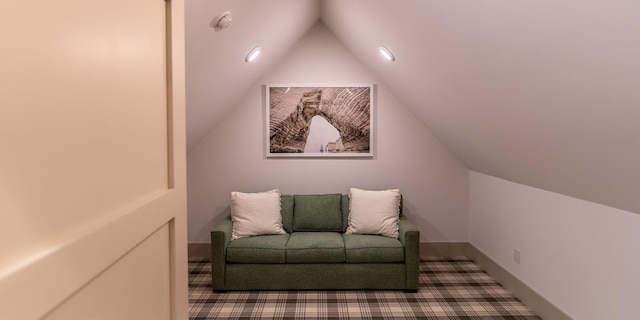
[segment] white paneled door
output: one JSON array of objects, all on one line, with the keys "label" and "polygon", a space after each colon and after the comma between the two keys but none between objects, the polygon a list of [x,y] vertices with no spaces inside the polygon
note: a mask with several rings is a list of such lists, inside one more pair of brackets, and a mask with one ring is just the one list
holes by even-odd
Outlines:
[{"label": "white paneled door", "polygon": [[184,89],[184,0],[122,0],[100,1],[66,0],[7,0],[0,8],[0,319],[186,319],[188,311],[187,293],[186,212]]}]

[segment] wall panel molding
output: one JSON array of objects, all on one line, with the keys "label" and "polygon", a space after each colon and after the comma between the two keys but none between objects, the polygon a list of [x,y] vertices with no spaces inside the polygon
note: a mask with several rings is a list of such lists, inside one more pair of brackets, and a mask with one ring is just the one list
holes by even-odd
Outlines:
[{"label": "wall panel molding", "polygon": [[108,268],[149,236],[174,219],[171,208],[178,210],[176,197],[181,197],[177,191],[166,191],[147,201],[139,207],[123,214],[118,214],[111,220],[84,230],[76,232],[76,236],[51,244],[48,251],[35,260],[22,263],[20,268],[15,268],[12,272],[4,274],[0,277],[0,309],[5,319],[31,319],[40,318],[51,311],[99,274]]}]

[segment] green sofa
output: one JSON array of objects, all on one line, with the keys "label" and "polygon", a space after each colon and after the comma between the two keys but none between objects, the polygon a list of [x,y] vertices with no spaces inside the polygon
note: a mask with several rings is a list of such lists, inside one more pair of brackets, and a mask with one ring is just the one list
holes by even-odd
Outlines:
[{"label": "green sofa", "polygon": [[229,216],[211,231],[212,265],[212,283],[214,291],[243,290],[306,290],[329,289],[395,289],[415,292],[418,288],[419,256],[419,230],[400,211],[399,232],[398,239],[377,235],[344,234],[348,226],[349,196],[340,194],[321,195],[280,195],[283,227],[288,234],[276,235],[263,235],[231,240],[232,222]]}]

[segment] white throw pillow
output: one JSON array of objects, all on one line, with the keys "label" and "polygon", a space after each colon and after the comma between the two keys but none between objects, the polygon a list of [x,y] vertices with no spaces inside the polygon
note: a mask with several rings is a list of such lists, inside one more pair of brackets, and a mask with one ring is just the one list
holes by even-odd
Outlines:
[{"label": "white throw pillow", "polygon": [[398,238],[399,232],[399,212],[401,197],[400,191],[396,189],[377,191],[373,191],[350,188],[350,202],[349,222],[346,234],[376,234],[394,238]]},{"label": "white throw pillow", "polygon": [[283,229],[281,211],[280,194],[278,188],[270,191],[258,193],[253,193],[231,192],[231,217],[233,226],[231,239],[233,240],[246,237],[269,234],[284,234],[287,232]]}]

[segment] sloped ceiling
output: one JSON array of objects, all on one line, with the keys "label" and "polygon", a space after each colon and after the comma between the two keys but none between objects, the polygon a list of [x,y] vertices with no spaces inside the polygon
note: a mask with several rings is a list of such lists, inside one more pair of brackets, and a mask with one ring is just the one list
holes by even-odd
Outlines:
[{"label": "sloped ceiling", "polygon": [[[345,0],[191,1],[187,4],[187,125],[189,145],[193,146],[241,96],[245,90],[318,20],[325,24],[359,59],[385,82],[469,169],[501,178],[630,211],[640,213],[640,45],[640,1],[604,1],[525,1],[493,0],[483,1]],[[215,33],[207,23],[222,10],[232,10],[235,22],[228,30]],[[256,63],[244,63],[245,53],[257,44],[268,48]],[[395,62],[382,61],[377,50],[381,44],[391,49],[397,58]]]},{"label": "sloped ceiling", "polygon": [[[242,96],[261,75],[284,55],[319,19],[319,3],[314,0],[270,0],[266,1],[244,0],[187,0],[185,6],[186,23],[185,28],[186,54],[187,134],[187,148],[193,147]],[[210,25],[213,20],[225,11],[230,11],[233,19],[231,26],[224,30],[216,32]],[[245,58],[248,52],[256,46],[261,46],[262,52],[258,60],[253,63],[246,63]]]}]

